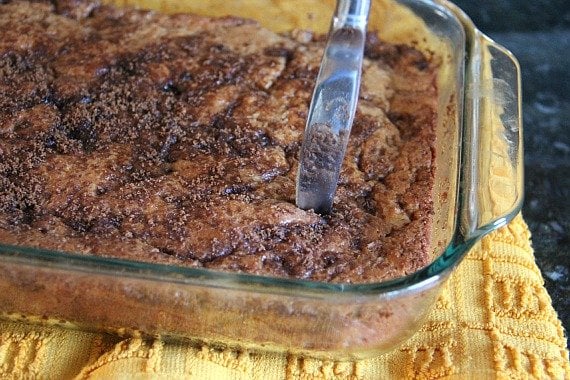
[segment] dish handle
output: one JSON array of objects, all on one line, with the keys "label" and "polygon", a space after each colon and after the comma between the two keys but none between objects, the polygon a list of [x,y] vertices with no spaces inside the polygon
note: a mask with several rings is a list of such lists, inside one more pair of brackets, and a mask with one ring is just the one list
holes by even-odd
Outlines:
[{"label": "dish handle", "polygon": [[492,231],[508,223],[520,210],[524,192],[523,177],[524,162],[523,155],[523,146],[520,67],[515,57],[507,50],[474,28],[473,33],[467,37],[472,39],[470,54],[472,58],[466,70],[467,82],[471,84],[466,88],[464,113],[465,121],[463,156],[463,171],[461,181],[461,231],[465,240],[475,240]]}]

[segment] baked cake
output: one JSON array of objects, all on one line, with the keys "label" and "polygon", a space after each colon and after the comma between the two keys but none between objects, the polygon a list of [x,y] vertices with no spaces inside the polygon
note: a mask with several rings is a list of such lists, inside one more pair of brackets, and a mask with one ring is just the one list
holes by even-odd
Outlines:
[{"label": "baked cake", "polygon": [[50,2],[0,1],[0,242],[66,252],[238,272],[330,282],[376,282],[411,273],[431,262],[429,235],[433,216],[434,153],[437,95],[437,65],[413,47],[384,43],[372,32],[367,37],[361,94],[331,215],[324,216],[295,207],[295,182],[299,152],[309,105],[326,37],[299,30],[278,35],[249,20],[232,17],[210,18],[193,15],[165,15],[149,11],[120,9],[91,2],[54,0]]}]

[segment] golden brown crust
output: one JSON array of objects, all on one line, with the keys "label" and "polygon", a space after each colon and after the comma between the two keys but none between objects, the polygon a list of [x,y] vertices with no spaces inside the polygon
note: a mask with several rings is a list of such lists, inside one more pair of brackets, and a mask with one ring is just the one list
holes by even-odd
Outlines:
[{"label": "golden brown crust", "polygon": [[384,44],[371,35],[367,43],[361,97],[332,215],[324,217],[294,207],[294,185],[299,147],[324,40],[306,33],[274,34],[247,20],[235,18],[210,19],[191,15],[167,16],[145,11],[123,10],[80,2],[31,3],[16,1],[0,6],[0,160],[0,241],[57,250],[270,275],[339,282],[372,282],[411,273],[429,262],[428,230],[432,219],[433,156],[436,100],[435,67],[420,53],[410,47]]}]

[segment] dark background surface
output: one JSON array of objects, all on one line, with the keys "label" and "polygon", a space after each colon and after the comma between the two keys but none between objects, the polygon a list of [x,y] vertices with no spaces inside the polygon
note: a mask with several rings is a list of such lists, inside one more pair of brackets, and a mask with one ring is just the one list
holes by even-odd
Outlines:
[{"label": "dark background surface", "polygon": [[511,51],[518,58],[522,71],[523,99],[523,122],[525,158],[525,202],[523,208],[523,215],[531,230],[536,259],[545,280],[545,284],[568,336],[570,329],[570,90],[570,0],[484,0],[480,1],[464,0],[453,1],[465,11],[482,31]]}]

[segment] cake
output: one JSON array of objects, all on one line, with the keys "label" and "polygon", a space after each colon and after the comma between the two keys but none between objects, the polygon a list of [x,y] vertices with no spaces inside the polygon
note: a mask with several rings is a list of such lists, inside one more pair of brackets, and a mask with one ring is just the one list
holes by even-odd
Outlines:
[{"label": "cake", "polygon": [[148,11],[115,8],[92,2],[54,0],[50,2],[7,1],[0,8],[0,243],[64,252],[259,275],[341,283],[377,282],[412,273],[431,262],[430,231],[433,217],[434,151],[437,111],[437,65],[412,46],[383,43],[374,32],[368,33],[359,103],[331,215],[322,215],[295,207],[295,177],[308,108],[326,37],[300,30],[278,35],[249,20],[234,17],[212,18],[188,14],[166,15]]}]

